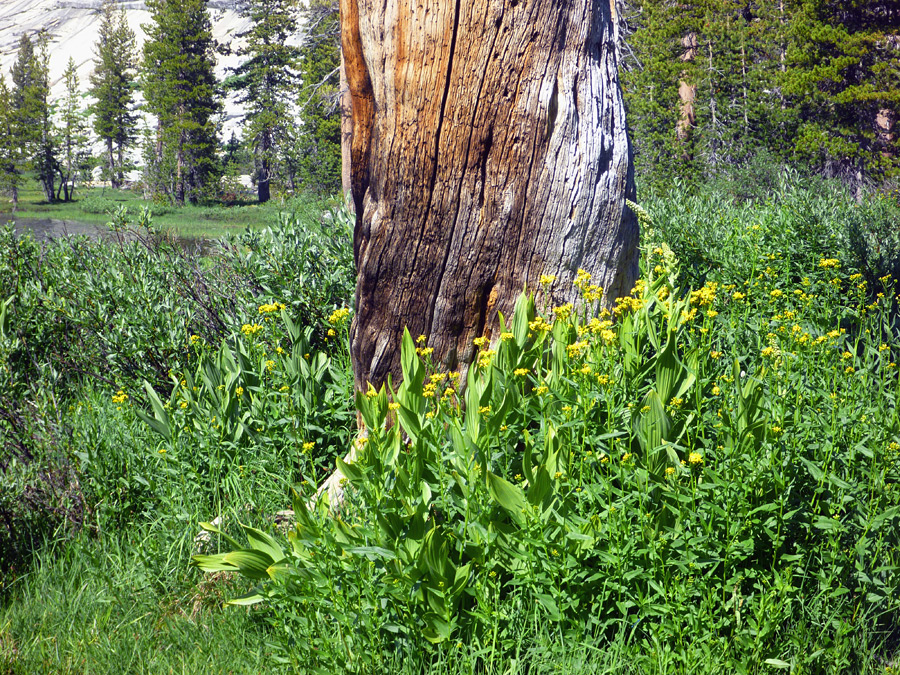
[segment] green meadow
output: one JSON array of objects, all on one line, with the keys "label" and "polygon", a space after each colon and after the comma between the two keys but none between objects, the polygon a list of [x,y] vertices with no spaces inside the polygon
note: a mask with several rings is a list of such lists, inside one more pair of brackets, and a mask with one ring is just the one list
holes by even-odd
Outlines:
[{"label": "green meadow", "polygon": [[[291,200],[269,207],[209,207],[209,230],[199,209],[142,216],[135,195],[92,191],[73,205],[46,207],[24,198],[20,215],[89,220],[86,204],[109,204],[136,238],[42,242],[0,230],[0,605],[0,673],[215,672],[428,673],[895,673],[900,667],[900,425],[898,417],[900,210],[896,195],[870,191],[857,200],[834,183],[782,173],[769,185],[680,184],[642,194],[636,209],[642,222],[641,278],[630,296],[609,304],[588,274],[575,279],[581,300],[574,305],[548,306],[543,292],[560,282],[550,276],[524,294],[465,376],[436,367],[425,335],[403,337],[403,382],[354,394],[347,339],[355,280],[350,219],[344,212]],[[218,236],[212,255],[201,259],[170,243],[169,227],[186,236]],[[315,489],[339,464],[346,476],[340,505],[315,498]],[[369,435],[357,438],[358,416]],[[340,460],[353,445],[354,462]]]}]

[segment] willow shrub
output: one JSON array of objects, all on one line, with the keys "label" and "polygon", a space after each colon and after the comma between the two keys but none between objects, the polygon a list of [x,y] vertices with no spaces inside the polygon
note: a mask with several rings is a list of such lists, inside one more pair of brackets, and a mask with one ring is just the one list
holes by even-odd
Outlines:
[{"label": "willow shrub", "polygon": [[599,290],[579,274],[584,303],[538,311],[533,298],[524,294],[493,344],[479,338],[480,353],[462,389],[455,373],[442,373],[432,365],[426,336],[402,338],[402,383],[358,394],[355,404],[367,431],[352,462],[336,461],[346,480],[342,505],[314,499],[310,483],[294,491],[295,523],[286,538],[244,526],[242,535],[204,524],[223,537],[226,552],[194,557],[201,570],[239,572],[259,585],[235,604],[265,602],[287,659],[304,668],[367,670],[389,654],[421,649],[426,638],[440,659],[461,646],[511,655],[523,647],[514,625],[524,616],[600,646],[624,639],[633,648],[635,667],[673,656],[689,669],[690,654],[704,653],[735,672],[792,667],[815,671],[863,670],[896,646],[900,599],[900,447],[898,443],[896,341],[885,337],[893,288],[886,276],[876,291],[842,270],[838,259],[823,258],[799,280],[779,273],[776,263],[750,277],[746,285],[710,282],[693,292],[678,286],[678,261],[666,245],[648,248],[644,278],[610,313],[599,308]]}]

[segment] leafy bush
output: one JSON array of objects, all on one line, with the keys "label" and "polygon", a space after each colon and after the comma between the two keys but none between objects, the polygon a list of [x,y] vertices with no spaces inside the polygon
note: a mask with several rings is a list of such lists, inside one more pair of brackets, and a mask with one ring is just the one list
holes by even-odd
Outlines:
[{"label": "leafy bush", "polygon": [[[525,295],[492,349],[483,341],[463,394],[453,373],[434,372],[423,335],[418,347],[407,333],[402,344],[403,383],[356,396],[366,431],[352,461],[336,461],[346,480],[343,505],[313,499],[310,485],[294,494],[295,523],[288,540],[245,526],[246,546],[217,526],[204,527],[225,537],[232,551],[194,557],[202,570],[239,572],[261,584],[235,604],[266,600],[290,661],[309,667],[370,671],[384,654],[422,650],[422,637],[433,643],[432,658],[442,659],[461,640],[478,653],[493,645],[509,659],[522,647],[520,635],[509,629],[521,609],[579,641],[588,637],[601,647],[625,639],[639,667],[651,667],[664,652],[668,663],[689,671],[703,653],[731,672],[756,672],[766,665],[817,671],[866,670],[874,657],[896,647],[900,573],[900,446],[898,442],[896,345],[880,341],[894,290],[889,281],[871,304],[857,274],[843,275],[837,258],[822,258],[794,285],[790,274],[760,270],[745,287],[712,281],[691,292],[678,285],[679,268],[672,250],[662,243],[647,255],[644,280],[609,313],[596,307],[597,288],[582,274],[583,307],[557,307],[543,317]],[[310,644],[308,635],[329,635],[335,638]]]},{"label": "leafy bush", "polygon": [[[115,215],[118,238],[111,242],[71,239],[40,243],[28,237],[17,238],[10,227],[0,230],[0,441],[11,452],[0,455],[0,480],[4,485],[0,508],[4,524],[4,558],[21,568],[23,556],[62,523],[83,521],[82,491],[104,522],[121,523],[148,512],[171,495],[159,487],[169,485],[158,473],[160,457],[147,453],[148,435],[126,412],[131,401],[112,402],[120,393],[133,397],[145,379],[161,391],[171,387],[170,372],[194,374],[200,346],[237,339],[244,324],[260,317],[259,306],[280,298],[296,330],[306,334],[307,351],[327,361],[329,352],[340,352],[337,340],[328,337],[328,313],[345,304],[353,285],[352,251],[345,217],[337,214],[317,225],[287,213],[271,228],[226,242],[208,258],[197,258],[155,231],[145,210],[137,227],[130,226],[122,208]],[[328,410],[333,417],[319,423],[333,446],[346,432],[333,418],[344,404],[336,402]],[[209,475],[183,499],[213,499]],[[209,469],[198,457],[197,477]],[[277,475],[280,466],[271,461],[268,470]],[[317,280],[318,265],[323,265],[322,283]]]}]

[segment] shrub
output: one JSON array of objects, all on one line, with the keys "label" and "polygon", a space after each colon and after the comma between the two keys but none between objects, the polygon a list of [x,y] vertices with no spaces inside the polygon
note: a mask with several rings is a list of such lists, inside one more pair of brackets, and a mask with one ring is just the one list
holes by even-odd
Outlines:
[{"label": "shrub", "polygon": [[[798,283],[774,269],[752,276],[747,288],[711,281],[693,291],[679,287],[677,259],[664,243],[647,253],[644,280],[609,313],[596,306],[597,291],[585,274],[578,277],[586,303],[540,315],[525,295],[491,349],[484,340],[463,393],[453,373],[436,372],[428,361],[426,340],[402,339],[403,380],[397,388],[358,394],[356,405],[367,431],[352,461],[336,461],[346,480],[344,504],[312,501],[312,486],[298,488],[294,500],[296,522],[287,540],[244,526],[245,545],[218,527],[204,526],[226,538],[230,551],[194,558],[201,569],[236,571],[261,584],[235,604],[266,601],[286,656],[296,664],[367,671],[385,654],[421,650],[423,638],[435,644],[430,653],[440,659],[461,640],[477,653],[492,644],[508,659],[521,647],[521,635],[496,644],[522,608],[578,641],[589,635],[600,647],[625,639],[638,662],[653,663],[661,649],[688,671],[699,653],[716,653],[716,662],[735,672],[755,671],[764,665],[821,670],[860,670],[896,636],[900,574],[900,448],[896,412],[898,381],[894,350],[874,332],[888,316],[893,286],[868,306],[864,289],[844,290],[859,274],[846,275],[835,258],[821,258]],[[334,636],[312,644],[306,635]]]}]

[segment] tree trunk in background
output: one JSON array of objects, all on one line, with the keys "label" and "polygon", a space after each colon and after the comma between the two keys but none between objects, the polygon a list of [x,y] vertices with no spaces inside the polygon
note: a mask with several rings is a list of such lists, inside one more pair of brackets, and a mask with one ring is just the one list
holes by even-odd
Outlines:
[{"label": "tree trunk in background", "polygon": [[445,369],[465,370],[474,356],[473,339],[482,335],[496,337],[497,311],[511,316],[514,302],[524,288],[537,291],[541,274],[556,275],[549,302],[574,302],[572,281],[579,267],[587,270],[606,291],[607,303],[630,291],[638,273],[638,226],[624,199],[634,197],[633,171],[615,55],[614,29],[609,0],[487,0],[475,3],[445,0],[427,0],[422,3],[385,3],[373,0],[341,0],[342,45],[351,104],[350,192],[356,211],[354,245],[358,274],[355,317],[351,329],[351,353],[357,389],[381,385],[390,373],[398,383],[402,328],[427,336],[435,360]]},{"label": "tree trunk in background", "polygon": [[346,75],[343,53],[342,49],[340,67],[340,103],[341,125],[341,181],[345,204],[352,207],[352,192],[350,164],[353,122],[352,117],[352,101]]},{"label": "tree trunk in background", "polygon": [[[676,136],[684,147],[683,154],[684,159],[690,159],[692,154],[690,150],[690,142],[694,125],[696,120],[694,105],[697,93],[697,85],[690,82],[689,76],[685,71],[679,84],[680,117],[676,127]],[[693,62],[696,57],[698,46],[698,34],[691,32],[682,39],[682,46],[685,50],[680,58],[685,62]]]},{"label": "tree trunk in background", "polygon": [[894,157],[895,124],[896,118],[895,112],[891,109],[887,108],[878,109],[875,120],[876,140],[876,146],[885,159],[892,160]]},{"label": "tree trunk in background", "polygon": [[113,138],[107,138],[107,150],[108,176],[111,188],[119,188],[120,186],[118,179],[118,174],[115,161],[113,142]]}]

